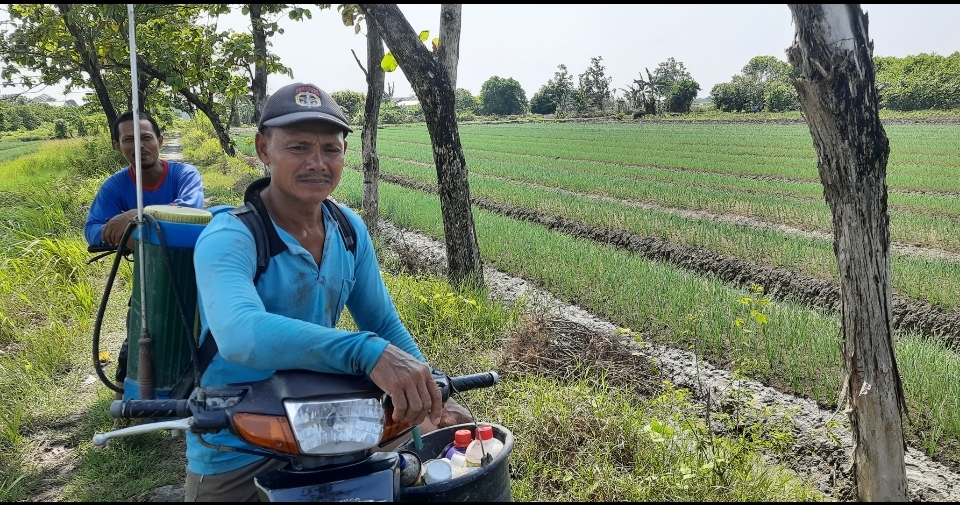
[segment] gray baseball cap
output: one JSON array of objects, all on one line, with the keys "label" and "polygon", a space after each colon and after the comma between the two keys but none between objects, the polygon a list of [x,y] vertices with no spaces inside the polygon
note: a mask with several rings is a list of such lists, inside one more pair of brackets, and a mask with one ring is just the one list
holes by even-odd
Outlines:
[{"label": "gray baseball cap", "polygon": [[344,129],[346,134],[353,131],[339,106],[330,95],[313,84],[303,83],[293,83],[281,88],[269,97],[264,106],[258,126],[258,130],[262,131],[264,127],[285,126],[303,121],[318,120],[332,123]]}]

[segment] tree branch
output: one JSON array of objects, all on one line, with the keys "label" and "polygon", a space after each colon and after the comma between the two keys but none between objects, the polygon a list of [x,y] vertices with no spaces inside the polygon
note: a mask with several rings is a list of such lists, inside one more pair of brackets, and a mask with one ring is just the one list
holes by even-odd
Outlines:
[{"label": "tree branch", "polygon": [[351,49],[351,53],[352,53],[358,65],[363,72],[365,76],[368,76],[368,73],[361,62],[353,49]]},{"label": "tree branch", "polygon": [[441,63],[447,70],[451,84],[455,89],[457,78],[457,71],[459,56],[459,48],[462,18],[462,4],[441,4],[440,27],[440,43],[438,49],[438,56]]}]

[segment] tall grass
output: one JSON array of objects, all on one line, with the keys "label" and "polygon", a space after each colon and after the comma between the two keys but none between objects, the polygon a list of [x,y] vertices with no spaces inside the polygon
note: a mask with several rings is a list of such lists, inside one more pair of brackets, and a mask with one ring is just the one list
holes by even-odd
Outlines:
[{"label": "tall grass", "polygon": [[[669,387],[658,397],[640,398],[606,384],[601,373],[588,364],[579,365],[573,379],[561,380],[534,374],[507,374],[496,388],[462,394],[458,401],[472,410],[478,419],[503,425],[513,432],[517,443],[511,456],[513,497],[518,501],[603,501],[720,500],[725,501],[782,500],[818,500],[822,498],[803,478],[779,465],[770,463],[764,457],[786,457],[793,442],[790,416],[758,412],[746,431],[760,430],[764,433],[716,436],[709,432],[686,391]],[[451,375],[464,374],[493,368],[505,359],[510,335],[521,330],[520,315],[526,309],[523,302],[505,306],[480,291],[454,288],[443,280],[427,276],[413,278],[384,271],[384,277],[401,317],[430,363]],[[385,269],[397,268],[387,259]],[[775,448],[770,440],[783,440]]]},{"label": "tall grass", "polygon": [[56,418],[75,409],[76,388],[90,369],[89,335],[90,325],[103,283],[101,265],[86,266],[89,255],[81,232],[88,206],[102,177],[121,166],[106,167],[107,163],[117,159],[105,138],[88,140],[71,140],[44,143],[38,152],[0,163],[3,204],[0,208],[0,346],[0,391],[0,450],[6,455],[0,463],[0,500],[20,499],[35,482],[36,470],[24,459],[30,450],[24,433],[37,423]]}]

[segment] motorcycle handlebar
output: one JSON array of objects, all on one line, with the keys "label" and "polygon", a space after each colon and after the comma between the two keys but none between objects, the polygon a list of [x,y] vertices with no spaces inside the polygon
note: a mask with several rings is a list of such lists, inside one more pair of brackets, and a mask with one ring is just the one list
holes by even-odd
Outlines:
[{"label": "motorcycle handlebar", "polygon": [[451,393],[463,392],[475,389],[491,387],[495,385],[499,381],[499,377],[495,371],[491,371],[450,378],[450,383]]},{"label": "motorcycle handlebar", "polygon": [[189,400],[184,399],[182,400],[140,400],[114,401],[111,405],[110,413],[112,417],[117,418],[185,418],[191,416],[191,411],[189,407]]},{"label": "motorcycle handlebar", "polygon": [[[188,399],[175,400],[171,399],[164,400],[140,400],[114,401],[111,405],[110,412],[112,417],[117,418],[186,418],[192,415]],[[498,383],[499,377],[495,371],[490,371],[468,375],[455,377],[449,377],[449,386],[440,388],[445,400],[454,393],[466,392],[475,389],[491,387]]]}]

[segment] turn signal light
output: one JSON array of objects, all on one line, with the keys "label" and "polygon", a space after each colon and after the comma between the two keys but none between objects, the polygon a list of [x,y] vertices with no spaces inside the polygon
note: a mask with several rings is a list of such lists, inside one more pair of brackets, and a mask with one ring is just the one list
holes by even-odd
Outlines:
[{"label": "turn signal light", "polygon": [[246,413],[236,413],[233,417],[234,425],[240,438],[249,444],[276,452],[296,455],[299,454],[299,449],[286,416],[276,416]]}]

